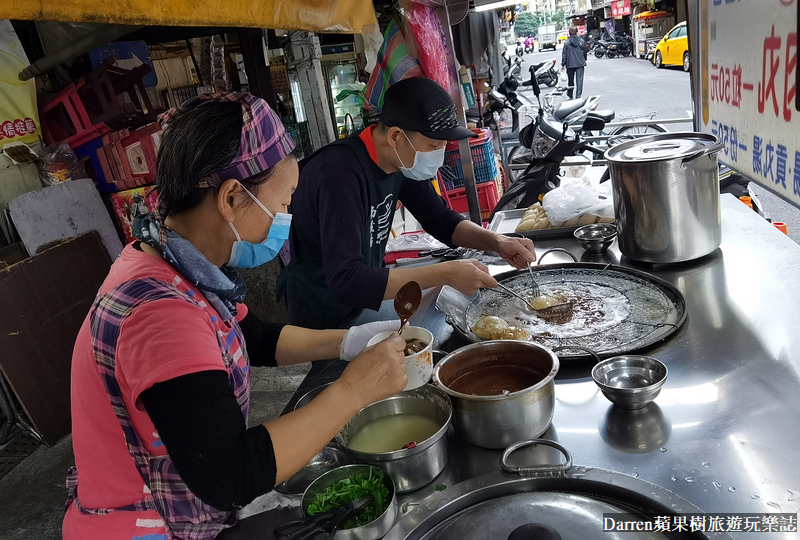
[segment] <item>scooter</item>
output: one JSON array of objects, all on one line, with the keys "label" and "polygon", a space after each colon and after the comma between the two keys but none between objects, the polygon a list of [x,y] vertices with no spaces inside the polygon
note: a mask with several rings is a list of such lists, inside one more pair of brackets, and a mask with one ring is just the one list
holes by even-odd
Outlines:
[{"label": "scooter", "polygon": [[627,57],[631,55],[634,48],[634,44],[631,38],[625,34],[619,33],[615,41],[607,45],[607,50],[605,54],[608,58],[612,58],[619,56]]},{"label": "scooter", "polygon": [[[555,86],[558,82],[558,74],[555,68],[556,64],[556,59],[552,59],[538,64],[531,65],[529,69],[531,80],[536,79],[540,85],[541,84],[551,87]],[[522,84],[526,86],[530,86],[526,83]]]},{"label": "scooter", "polygon": [[594,40],[593,42],[592,49],[596,58],[601,58],[605,56],[607,52],[608,48],[608,43],[601,40]]},{"label": "scooter", "polygon": [[516,48],[516,55],[521,58],[524,54],[524,48],[522,44],[518,44]]},{"label": "scooter", "polygon": [[[520,118],[520,109],[533,107],[533,103],[524,96],[516,92],[520,85],[520,81],[512,77],[507,77],[498,87],[489,91],[487,97],[487,102],[483,114],[478,119],[477,109],[470,109],[467,113],[468,122],[476,123],[480,120],[487,127],[499,132],[502,138],[517,138],[519,130]],[[512,126],[510,130],[499,130],[497,124],[497,116],[506,109],[512,113]]]},{"label": "scooter", "polygon": [[502,52],[503,64],[503,75],[504,79],[509,77],[513,77],[519,80],[521,73],[522,58],[516,55],[513,60],[512,60],[505,51]]},{"label": "scooter", "polygon": [[538,114],[532,123],[520,130],[519,141],[523,147],[530,149],[532,159],[522,175],[511,185],[493,210],[492,217],[499,211],[528,207],[538,201],[547,193],[560,185],[559,171],[564,158],[588,151],[601,157],[604,151],[589,146],[581,136],[581,130],[600,131],[605,127],[606,119],[592,115],[589,110],[584,109],[579,120],[580,129],[576,131],[570,126],[570,122],[559,120],[542,106],[540,97],[541,93],[538,83],[533,81],[532,88],[539,104]]},{"label": "scooter", "polygon": [[[604,130],[606,123],[614,119],[613,111],[590,111],[584,108],[580,118],[572,122],[561,120],[541,105],[539,84],[533,84],[533,90],[539,104],[539,112],[534,122],[521,130],[519,134],[519,143],[530,151],[532,159],[522,175],[514,181],[493,210],[491,218],[499,211],[528,207],[541,199],[548,192],[560,186],[561,180],[558,175],[563,161],[567,156],[574,156],[587,152],[603,159],[604,150],[588,143],[582,138],[581,133]],[[755,211],[769,221],[768,215],[750,186],[748,179],[735,173],[724,165],[720,165],[719,179],[721,193],[731,193],[738,197],[746,195],[751,197]],[[569,111],[575,106],[563,101],[556,110],[562,118],[570,117]],[[617,144],[629,140],[636,136],[623,134],[609,139],[609,145]],[[607,169],[601,179],[601,183],[610,180],[610,170]],[[558,110],[567,103],[563,110]],[[570,100],[576,102],[582,100]]]}]

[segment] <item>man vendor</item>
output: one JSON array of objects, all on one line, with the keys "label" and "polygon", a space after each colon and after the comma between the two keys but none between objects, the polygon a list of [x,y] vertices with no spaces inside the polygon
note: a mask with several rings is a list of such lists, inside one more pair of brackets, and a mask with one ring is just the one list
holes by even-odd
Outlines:
[{"label": "man vendor", "polygon": [[344,327],[352,323],[364,309],[378,310],[383,300],[393,298],[401,286],[412,280],[419,282],[423,289],[447,284],[469,296],[481,288],[497,286],[486,266],[475,260],[456,260],[418,268],[390,269],[384,267],[383,260],[398,199],[416,217],[427,232],[445,244],[496,252],[514,267],[523,268],[536,260],[531,240],[512,238],[490,232],[467,220],[449,208],[433,188],[431,180],[443,164],[446,141],[466,139],[476,134],[458,124],[454,102],[438,83],[426,78],[410,78],[396,83],[387,90],[379,124],[326,146],[303,162],[298,187],[292,199],[293,225],[290,237],[291,261],[281,277],[278,291],[280,297],[286,290],[290,323],[317,329]]}]

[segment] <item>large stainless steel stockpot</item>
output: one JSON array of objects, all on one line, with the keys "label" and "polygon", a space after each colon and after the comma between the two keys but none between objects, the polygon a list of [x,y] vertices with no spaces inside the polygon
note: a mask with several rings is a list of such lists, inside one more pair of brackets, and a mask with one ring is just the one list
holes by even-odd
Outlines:
[{"label": "large stainless steel stockpot", "polygon": [[691,260],[710,254],[719,247],[721,240],[720,198],[717,155],[723,146],[715,136],[701,133],[686,132],[682,133],[668,133],[638,138],[609,148],[605,154],[609,167],[614,191],[619,247],[622,254],[634,260],[652,263],[673,263]]}]

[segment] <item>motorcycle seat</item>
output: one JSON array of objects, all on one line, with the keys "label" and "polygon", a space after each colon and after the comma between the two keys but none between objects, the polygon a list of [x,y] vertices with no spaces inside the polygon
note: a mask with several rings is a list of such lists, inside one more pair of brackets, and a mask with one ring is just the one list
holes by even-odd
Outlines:
[{"label": "motorcycle seat", "polygon": [[553,115],[557,120],[563,120],[570,115],[584,106],[586,102],[586,98],[578,98],[580,99],[567,100],[560,103],[554,110]]},{"label": "motorcycle seat", "polygon": [[543,66],[546,62],[542,62],[540,63],[531,65],[529,69],[529,70],[534,71],[538,70],[539,68]]},{"label": "motorcycle seat", "polygon": [[615,118],[615,111],[611,110],[598,110],[590,112],[588,116],[597,118],[602,120],[603,122],[608,123]]}]

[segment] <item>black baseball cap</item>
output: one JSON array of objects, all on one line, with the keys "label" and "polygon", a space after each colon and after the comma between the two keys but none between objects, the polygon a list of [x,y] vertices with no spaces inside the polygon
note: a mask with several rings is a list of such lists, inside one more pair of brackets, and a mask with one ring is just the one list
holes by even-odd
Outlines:
[{"label": "black baseball cap", "polygon": [[399,81],[389,87],[385,93],[383,108],[381,114],[381,122],[388,127],[399,127],[405,130],[419,132],[432,139],[441,140],[460,140],[478,136],[478,134],[462,126],[458,121],[455,104],[446,90],[433,80],[422,77],[414,77]]}]

